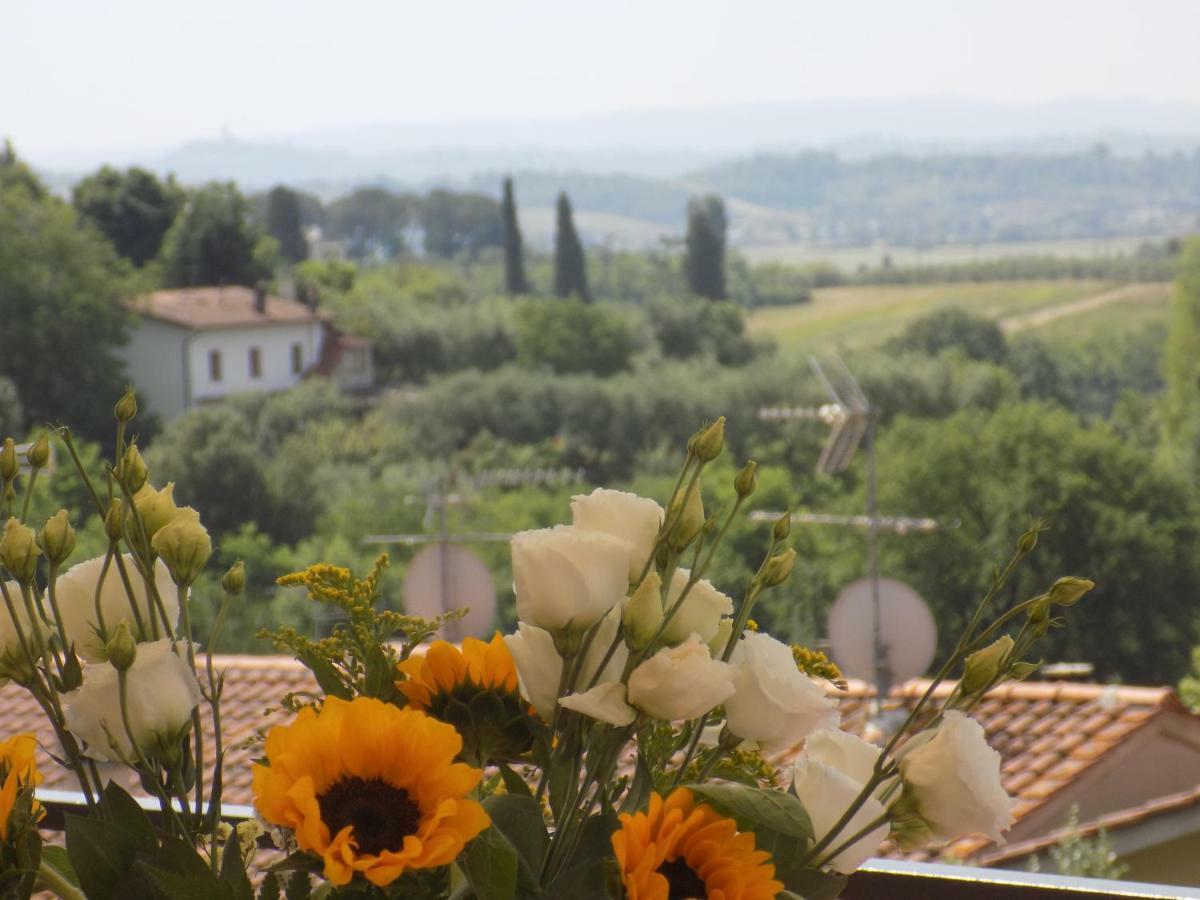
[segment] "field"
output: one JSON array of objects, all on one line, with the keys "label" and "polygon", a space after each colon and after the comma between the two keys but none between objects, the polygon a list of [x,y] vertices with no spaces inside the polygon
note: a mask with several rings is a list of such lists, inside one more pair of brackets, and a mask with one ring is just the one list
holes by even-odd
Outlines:
[{"label": "field", "polygon": [[752,335],[772,337],[784,347],[804,350],[831,349],[877,343],[901,331],[908,322],[938,307],[958,306],[1000,322],[1008,332],[1031,330],[1054,337],[1077,336],[1103,328],[1140,326],[1143,322],[1166,318],[1171,286],[1164,284],[1118,285],[1100,280],[1048,280],[941,284],[836,287],[816,290],[811,303],[755,310],[749,317],[748,330]]}]

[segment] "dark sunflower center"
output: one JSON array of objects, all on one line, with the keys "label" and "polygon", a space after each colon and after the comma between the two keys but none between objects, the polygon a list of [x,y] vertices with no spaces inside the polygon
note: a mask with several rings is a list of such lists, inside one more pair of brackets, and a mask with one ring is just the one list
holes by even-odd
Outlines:
[{"label": "dark sunflower center", "polygon": [[669,887],[668,900],[707,900],[707,889],[705,883],[687,863],[682,856],[667,862],[660,867],[659,872],[667,879]]},{"label": "dark sunflower center", "polygon": [[417,832],[421,817],[419,808],[410,798],[406,791],[378,778],[366,779],[355,777],[345,777],[332,784],[318,799],[322,819],[328,827],[332,838],[348,825],[353,826],[353,837],[361,854],[376,855],[385,850],[399,851],[405,837]]}]

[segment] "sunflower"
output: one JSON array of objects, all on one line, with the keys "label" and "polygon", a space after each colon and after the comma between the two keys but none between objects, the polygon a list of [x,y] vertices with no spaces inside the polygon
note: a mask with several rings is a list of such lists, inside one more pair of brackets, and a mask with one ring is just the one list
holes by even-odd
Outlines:
[{"label": "sunflower", "polygon": [[691,791],[681,787],[664,799],[656,793],[651,795],[648,812],[620,815],[622,827],[612,835],[612,843],[621,871],[628,900],[773,900],[785,886],[775,879],[769,853],[755,849],[754,833],[739,833],[735,822],[718,814],[711,806],[695,803]]},{"label": "sunflower", "polygon": [[423,656],[410,658],[400,663],[397,670],[405,677],[396,686],[408,700],[410,706],[454,726],[463,737],[464,758],[481,765],[494,759],[510,759],[528,750],[532,742],[534,722],[528,704],[520,695],[517,671],[513,658],[501,635],[497,632],[489,643],[467,637],[461,649],[444,641],[435,641]]},{"label": "sunflower", "polygon": [[[0,743],[0,841],[6,842],[9,838],[10,824],[19,827],[24,823],[20,821],[23,805],[22,800],[27,790],[41,783],[42,777],[36,766],[36,739],[31,733],[16,735]],[[28,795],[27,823],[33,824],[39,820],[45,812],[40,805]]]},{"label": "sunflower", "polygon": [[450,863],[491,821],[481,805],[465,796],[482,778],[482,771],[453,761],[461,749],[461,739],[452,727],[413,709],[401,709],[373,698],[359,697],[349,702],[327,696],[320,712],[305,707],[290,724],[269,729],[265,742],[266,764],[255,764],[252,774],[256,806],[266,820],[293,830],[299,848],[324,857],[324,876],[335,886],[345,885],[359,872],[378,887],[388,885],[407,870],[439,867]]}]

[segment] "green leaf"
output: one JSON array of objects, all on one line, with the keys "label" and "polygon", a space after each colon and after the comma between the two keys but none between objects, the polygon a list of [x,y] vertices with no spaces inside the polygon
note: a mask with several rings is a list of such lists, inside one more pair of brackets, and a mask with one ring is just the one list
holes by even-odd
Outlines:
[{"label": "green leaf", "polygon": [[228,895],[218,887],[215,891],[212,883],[205,883],[190,877],[186,874],[161,868],[145,860],[138,860],[136,864],[137,869],[156,890],[155,897],[172,900],[224,900]]},{"label": "green leaf", "polygon": [[619,826],[616,816],[610,813],[602,813],[588,819],[584,824],[578,847],[573,855],[563,866],[559,874],[547,889],[545,896],[549,898],[568,898],[572,900],[620,900],[624,895],[620,875],[611,844],[611,836]]},{"label": "green leaf", "polygon": [[740,830],[758,832],[765,828],[785,836],[811,841],[813,833],[810,819],[804,807],[796,797],[781,791],[763,789],[740,784],[709,783],[709,784],[687,786],[697,797],[737,822]]},{"label": "green leaf", "polygon": [[549,837],[540,806],[533,797],[514,794],[493,795],[482,803],[492,820],[493,828],[502,833],[516,852],[520,865],[519,880],[523,888],[536,889],[539,882],[543,863],[549,842]]},{"label": "green leaf", "polygon": [[533,794],[529,785],[518,773],[505,763],[499,761],[497,765],[506,790],[512,795],[523,796],[532,798]]},{"label": "green leaf", "polygon": [[268,872],[264,878],[258,894],[258,900],[282,900],[282,888],[279,878],[275,872]]},{"label": "green leaf", "polygon": [[621,812],[632,812],[643,809],[648,802],[649,795],[653,787],[653,775],[640,751],[636,762],[634,778],[621,804]]},{"label": "green leaf", "polygon": [[157,847],[158,842],[153,825],[146,813],[132,796],[115,782],[110,781],[103,791],[103,797],[111,816],[111,821],[135,836],[142,847]]},{"label": "green leaf", "polygon": [[794,869],[788,872],[776,871],[776,878],[784,883],[787,891],[779,895],[780,898],[795,897],[804,900],[837,900],[848,881],[848,876],[807,868],[809,869]]},{"label": "green leaf", "polygon": [[65,847],[57,845],[44,845],[42,849],[41,860],[42,867],[50,869],[72,885],[79,886],[79,879],[71,863],[70,858]]},{"label": "green leaf", "polygon": [[478,900],[515,900],[518,875],[518,854],[512,844],[498,828],[490,827],[483,832],[468,845],[463,861],[463,866],[469,882]]},{"label": "green leaf", "polygon": [[317,681],[320,688],[326,695],[348,700],[352,699],[352,691],[344,682],[338,670],[327,660],[315,654],[303,653],[300,660],[313,674]]},{"label": "green leaf", "polygon": [[118,884],[124,879],[132,866],[142,841],[137,835],[114,823],[67,814],[65,818],[66,846],[72,865],[78,876],[80,886],[90,900],[109,900]]},{"label": "green leaf", "polygon": [[295,870],[289,878],[285,887],[285,893],[287,900],[308,900],[311,895],[311,880],[307,871],[301,870]]},{"label": "green leaf", "polygon": [[253,888],[246,874],[245,863],[236,833],[234,832],[226,842],[222,855],[219,880],[231,889],[232,895],[237,900],[253,900],[254,893]]}]

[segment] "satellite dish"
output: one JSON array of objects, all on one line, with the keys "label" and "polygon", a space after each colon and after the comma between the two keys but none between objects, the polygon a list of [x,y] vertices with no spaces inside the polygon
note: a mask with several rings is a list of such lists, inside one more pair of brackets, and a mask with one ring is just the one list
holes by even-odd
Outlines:
[{"label": "satellite dish", "polygon": [[443,638],[456,643],[469,636],[484,637],[490,632],[496,609],[496,594],[491,574],[486,565],[475,553],[459,544],[435,543],[425,547],[415,555],[407,570],[403,585],[404,609],[410,615],[432,617],[463,607],[469,608],[467,614],[459,621],[448,623],[443,627]]},{"label": "satellite dish", "polygon": [[875,615],[871,578],[862,578],[843,588],[830,611],[828,618],[829,641],[835,660],[845,674],[887,686],[925,674],[934,658],[937,639],[936,624],[927,604],[910,586],[890,578],[878,578],[879,618],[879,633],[888,671],[876,672]]}]

